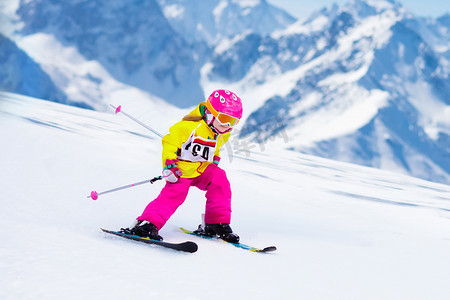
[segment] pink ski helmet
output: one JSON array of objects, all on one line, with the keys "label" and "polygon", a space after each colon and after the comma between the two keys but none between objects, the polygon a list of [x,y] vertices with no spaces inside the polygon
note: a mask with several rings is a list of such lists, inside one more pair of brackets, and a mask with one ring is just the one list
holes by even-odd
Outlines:
[{"label": "pink ski helmet", "polygon": [[233,127],[238,123],[242,116],[243,111],[241,99],[237,95],[230,91],[226,90],[214,90],[208,98],[206,102],[206,106],[209,111],[221,124],[225,125],[227,124]]}]

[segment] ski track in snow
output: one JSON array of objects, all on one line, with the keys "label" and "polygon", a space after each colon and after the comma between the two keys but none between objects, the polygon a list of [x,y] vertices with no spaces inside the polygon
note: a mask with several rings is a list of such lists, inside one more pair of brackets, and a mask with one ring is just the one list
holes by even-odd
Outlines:
[{"label": "ski track in snow", "polygon": [[[129,226],[161,189],[162,181],[100,196],[96,202],[86,198],[93,189],[99,192],[159,175],[161,146],[159,138],[120,115],[95,112],[1,92],[0,97],[0,134],[2,145],[0,152],[2,204],[0,215],[0,299],[303,299],[448,299],[450,266],[450,186],[433,183],[402,175],[277,149],[269,149],[240,153],[223,149],[221,166],[227,170],[233,189],[233,228],[241,237],[242,242],[259,247],[276,245],[278,249],[275,253],[263,255],[246,251],[218,242],[188,236],[177,230],[179,226],[196,229],[204,208],[204,193],[193,188],[186,201],[161,231],[166,241],[194,240],[200,247],[195,254],[182,253],[106,236],[99,228],[117,229]],[[150,121],[156,124],[166,116],[161,115]]]}]

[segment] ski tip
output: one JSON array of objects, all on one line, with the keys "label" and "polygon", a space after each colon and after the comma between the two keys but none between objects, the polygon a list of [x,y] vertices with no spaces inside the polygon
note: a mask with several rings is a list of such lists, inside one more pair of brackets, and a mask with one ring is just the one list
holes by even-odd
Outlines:
[{"label": "ski tip", "polygon": [[178,228],[185,233],[190,233],[193,232],[182,227]]},{"label": "ski tip", "polygon": [[198,250],[198,246],[195,242],[189,241],[183,243],[183,247],[185,250],[185,252],[193,253],[197,251]]},{"label": "ski tip", "polygon": [[265,248],[264,247],[263,252],[272,252],[277,250],[278,249],[274,246],[270,246]]}]

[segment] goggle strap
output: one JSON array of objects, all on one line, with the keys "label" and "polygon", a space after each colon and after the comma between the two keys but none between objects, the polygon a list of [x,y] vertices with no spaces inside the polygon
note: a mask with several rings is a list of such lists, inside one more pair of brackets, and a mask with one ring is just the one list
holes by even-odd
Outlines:
[{"label": "goggle strap", "polygon": [[217,117],[218,113],[218,111],[214,109],[208,99],[206,102],[206,108],[212,113],[214,117]]}]

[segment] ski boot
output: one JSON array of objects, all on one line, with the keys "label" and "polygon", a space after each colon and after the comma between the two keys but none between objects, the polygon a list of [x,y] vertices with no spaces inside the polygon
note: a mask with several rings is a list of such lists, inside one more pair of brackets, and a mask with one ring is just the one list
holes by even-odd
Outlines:
[{"label": "ski boot", "polygon": [[158,230],[158,228],[153,224],[147,221],[137,221],[137,223],[130,229],[128,228],[124,229],[122,228],[121,232],[138,236],[143,237],[147,237],[154,240],[162,241],[164,239],[159,235]]},{"label": "ski boot", "polygon": [[205,225],[204,229],[200,224],[198,231],[202,230],[204,235],[212,237],[216,236],[225,241],[232,243],[239,243],[239,236],[233,232],[229,224],[225,223],[220,223],[218,224],[205,224]]}]

